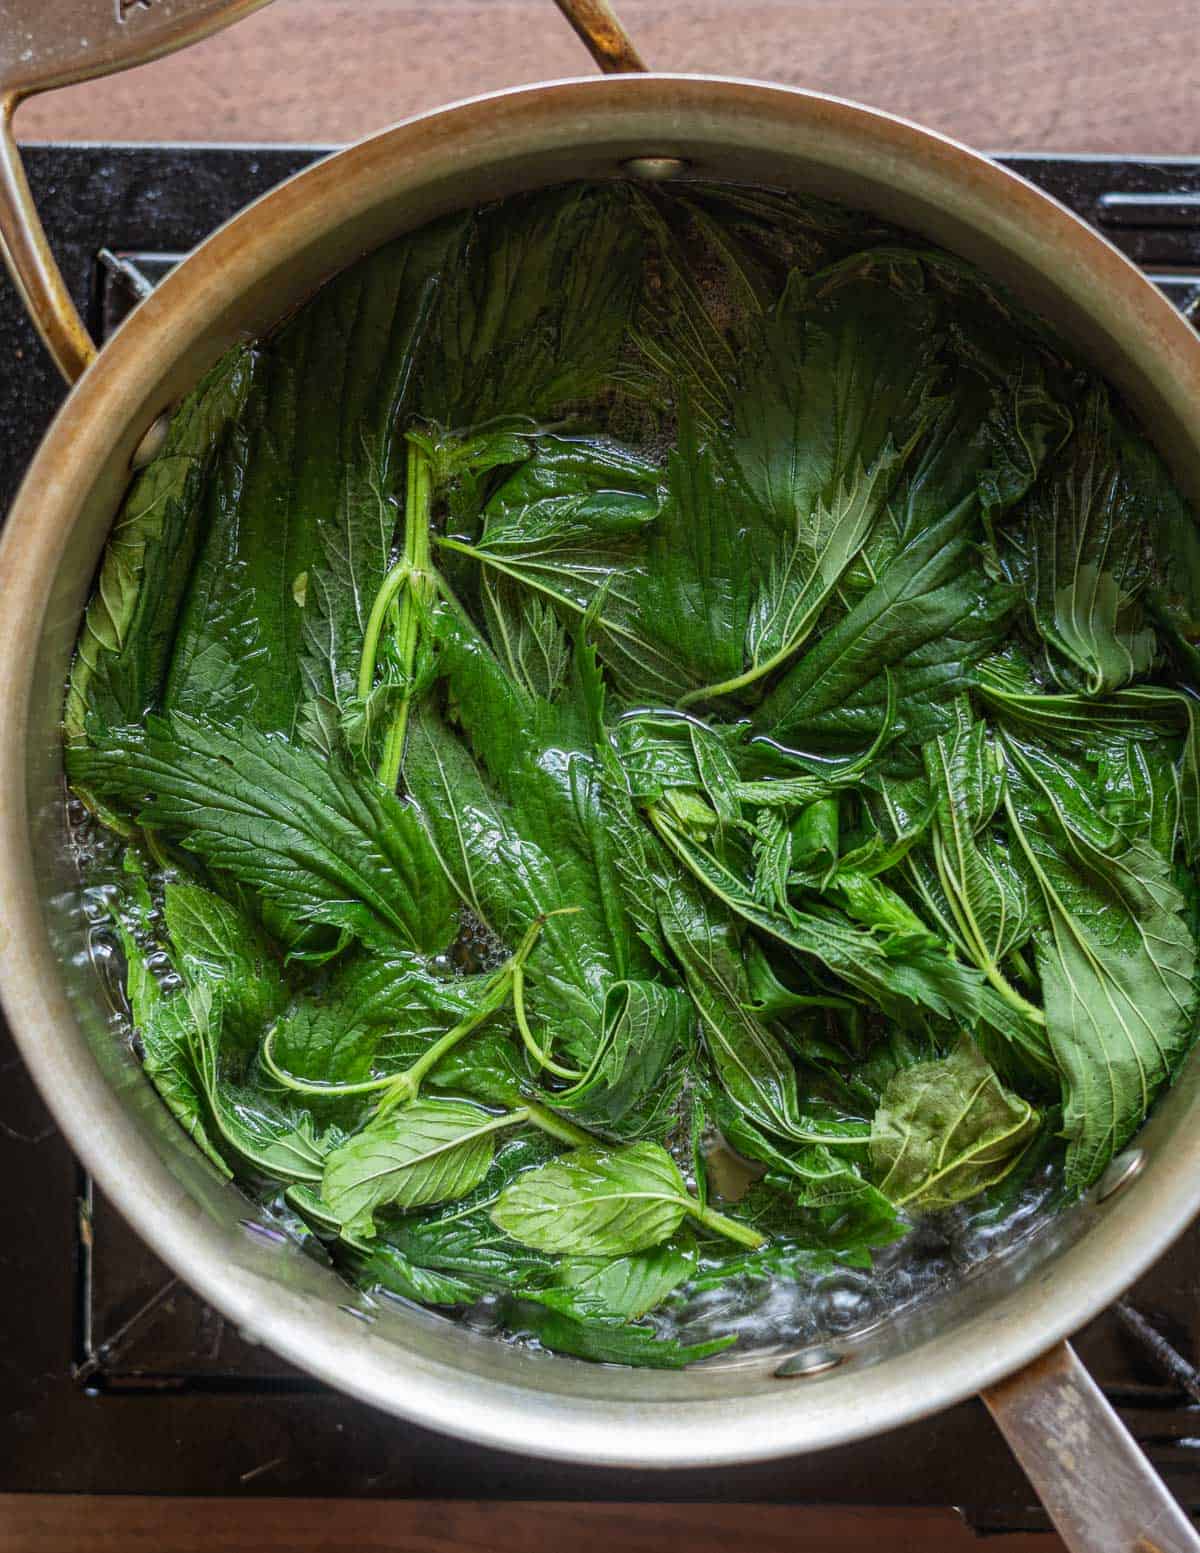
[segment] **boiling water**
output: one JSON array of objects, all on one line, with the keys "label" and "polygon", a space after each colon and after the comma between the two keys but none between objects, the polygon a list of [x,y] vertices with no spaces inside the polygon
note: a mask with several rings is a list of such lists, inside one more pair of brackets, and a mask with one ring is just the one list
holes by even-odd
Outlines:
[{"label": "boiling water", "polygon": [[1051,1219],[1061,1198],[1060,1167],[1052,1161],[1033,1173],[1018,1199],[1003,1212],[973,1204],[921,1219],[906,1237],[875,1252],[870,1269],[840,1266],[796,1280],[778,1278],[740,1278],[688,1298],[687,1291],[656,1319],[663,1335],[694,1344],[734,1331],[739,1335],[738,1355],[757,1349],[794,1348],[864,1333],[918,1303],[942,1296],[1024,1244]]},{"label": "boiling water", "polygon": [[[1030,1172],[1019,1195],[1001,1209],[985,1201],[923,1218],[904,1238],[875,1252],[871,1268],[837,1265],[812,1270],[798,1278],[740,1276],[698,1293],[684,1287],[649,1319],[663,1337],[693,1345],[736,1332],[738,1358],[760,1351],[777,1352],[864,1333],[919,1303],[943,1296],[1029,1241],[1052,1219],[1061,1198],[1061,1165],[1051,1159]],[[84,887],[82,901],[87,949],[118,1027],[135,1051],[140,1051],[124,994],[124,961],[107,910],[119,873],[120,840],[94,823],[76,798],[67,800],[68,833]],[[507,950],[476,918],[465,919],[456,940],[437,967],[448,977],[497,967]],[[253,1195],[256,1205],[312,1254],[327,1262],[336,1250],[293,1211],[275,1187]],[[536,1340],[511,1333],[512,1306],[491,1295],[451,1318],[498,1339],[537,1348]],[[719,1145],[709,1162],[715,1205],[730,1206],[759,1169],[725,1152]],[[690,1148],[683,1128],[677,1162],[693,1187]],[[156,970],[166,988],[176,979],[165,953],[158,951]]]}]

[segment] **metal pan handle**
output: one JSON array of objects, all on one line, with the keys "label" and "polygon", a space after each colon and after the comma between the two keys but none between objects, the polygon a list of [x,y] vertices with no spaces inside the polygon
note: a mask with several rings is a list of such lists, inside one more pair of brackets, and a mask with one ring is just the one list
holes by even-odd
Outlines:
[{"label": "metal pan handle", "polygon": [[[0,245],[11,276],[50,355],[68,382],[78,380],[97,352],[63,277],[41,223],[13,133],[13,116],[22,101],[41,92],[136,66],[188,46],[267,4],[270,0],[105,0],[87,7],[87,37],[81,37],[80,0],[0,0]],[[607,0],[557,0],[558,6],[604,72],[630,72],[646,68]]]},{"label": "metal pan handle", "polygon": [[982,1392],[982,1397],[1071,1553],[1200,1553],[1200,1536],[1143,1454],[1069,1344],[1061,1343],[1019,1373]]}]

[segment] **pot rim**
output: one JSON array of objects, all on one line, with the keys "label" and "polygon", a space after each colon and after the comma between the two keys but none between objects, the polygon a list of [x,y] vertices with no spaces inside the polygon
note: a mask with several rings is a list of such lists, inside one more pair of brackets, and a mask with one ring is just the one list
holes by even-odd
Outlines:
[{"label": "pot rim", "polygon": [[347,1330],[318,1322],[302,1298],[278,1292],[269,1274],[228,1262],[228,1242],[190,1199],[78,1043],[58,1036],[75,1020],[59,985],[35,875],[26,788],[29,711],[50,590],[99,468],[126,459],[154,413],[163,361],[217,356],[231,339],[221,331],[245,294],[311,235],[314,215],[324,233],[381,197],[411,198],[434,178],[481,173],[521,134],[535,131],[565,159],[601,131],[617,141],[644,106],[675,126],[654,138],[656,155],[738,139],[746,156],[769,126],[776,160],[788,138],[861,144],[899,180],[923,181],[950,206],[993,221],[993,237],[1044,274],[1051,258],[1060,272],[1046,282],[1105,330],[1118,358],[1138,359],[1169,419],[1186,429],[1182,455],[1200,469],[1200,431],[1187,411],[1200,401],[1200,340],[1134,265],[1071,213],[1015,174],[948,138],[840,97],[721,76],[650,74],[555,81],[477,96],[403,121],[306,169],[257,201],[208,238],[130,316],[69,396],[32,462],[0,540],[0,788],[10,798],[0,809],[0,996],[20,1051],[56,1119],[109,1198],[150,1245],[200,1294],[281,1354],[331,1384],[405,1418],[481,1444],[583,1463],[652,1467],[732,1464],[829,1446],[898,1426],[956,1402],[1029,1362],[1112,1300],[1164,1251],[1197,1212],[1200,1128],[1151,1159],[1141,1179],[1030,1279],[936,1339],[940,1355],[933,1384],[927,1343],[882,1361],[867,1382],[849,1366],[807,1386],[722,1396],[673,1376],[657,1402],[620,1394],[586,1395],[578,1360],[541,1358],[519,1385],[406,1353],[350,1322]]}]

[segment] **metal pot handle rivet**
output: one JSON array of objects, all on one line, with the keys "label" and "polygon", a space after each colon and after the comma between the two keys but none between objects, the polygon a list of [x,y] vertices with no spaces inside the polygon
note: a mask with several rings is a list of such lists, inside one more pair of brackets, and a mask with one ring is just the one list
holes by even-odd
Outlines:
[{"label": "metal pot handle rivet", "polygon": [[1097,1202],[1104,1202],[1133,1181],[1141,1172],[1146,1161],[1145,1151],[1140,1148],[1131,1148],[1114,1157],[1104,1172],[1097,1187]]},{"label": "metal pot handle rivet", "polygon": [[163,412],[150,425],[139,441],[130,458],[130,469],[135,472],[147,466],[155,458],[165,445],[170,423],[169,412]]},{"label": "metal pot handle rivet", "polygon": [[651,182],[660,182],[667,181],[680,175],[687,169],[688,163],[681,158],[669,156],[642,156],[629,159],[621,163],[622,170],[631,176]]},{"label": "metal pot handle rivet", "polygon": [[773,1372],[774,1376],[781,1379],[809,1378],[826,1373],[841,1365],[849,1355],[826,1347],[813,1347],[793,1354],[781,1362]]}]

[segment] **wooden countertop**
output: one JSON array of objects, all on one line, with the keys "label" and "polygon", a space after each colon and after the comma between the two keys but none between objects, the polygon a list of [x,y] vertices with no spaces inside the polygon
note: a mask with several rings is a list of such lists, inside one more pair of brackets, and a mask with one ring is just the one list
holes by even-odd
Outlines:
[{"label": "wooden countertop", "polygon": [[[648,61],[656,68],[776,79],[863,100],[930,125],[985,149],[1194,154],[1200,151],[1200,67],[1194,0],[796,0],[617,0],[617,8]],[[276,4],[190,51],[119,77],[63,91],[23,107],[17,125],[24,138],[341,142],[456,97],[553,76],[590,73],[590,60],[548,0],[279,0]]]},{"label": "wooden countertop", "polygon": [[[752,1505],[649,1505],[411,1501],[271,1500],[115,1498],[0,1495],[0,1553],[519,1553],[717,1553],[970,1553],[981,1545],[951,1510],[873,1510]],[[1058,1537],[1026,1534],[988,1538],[988,1553],[1063,1553]]]}]

